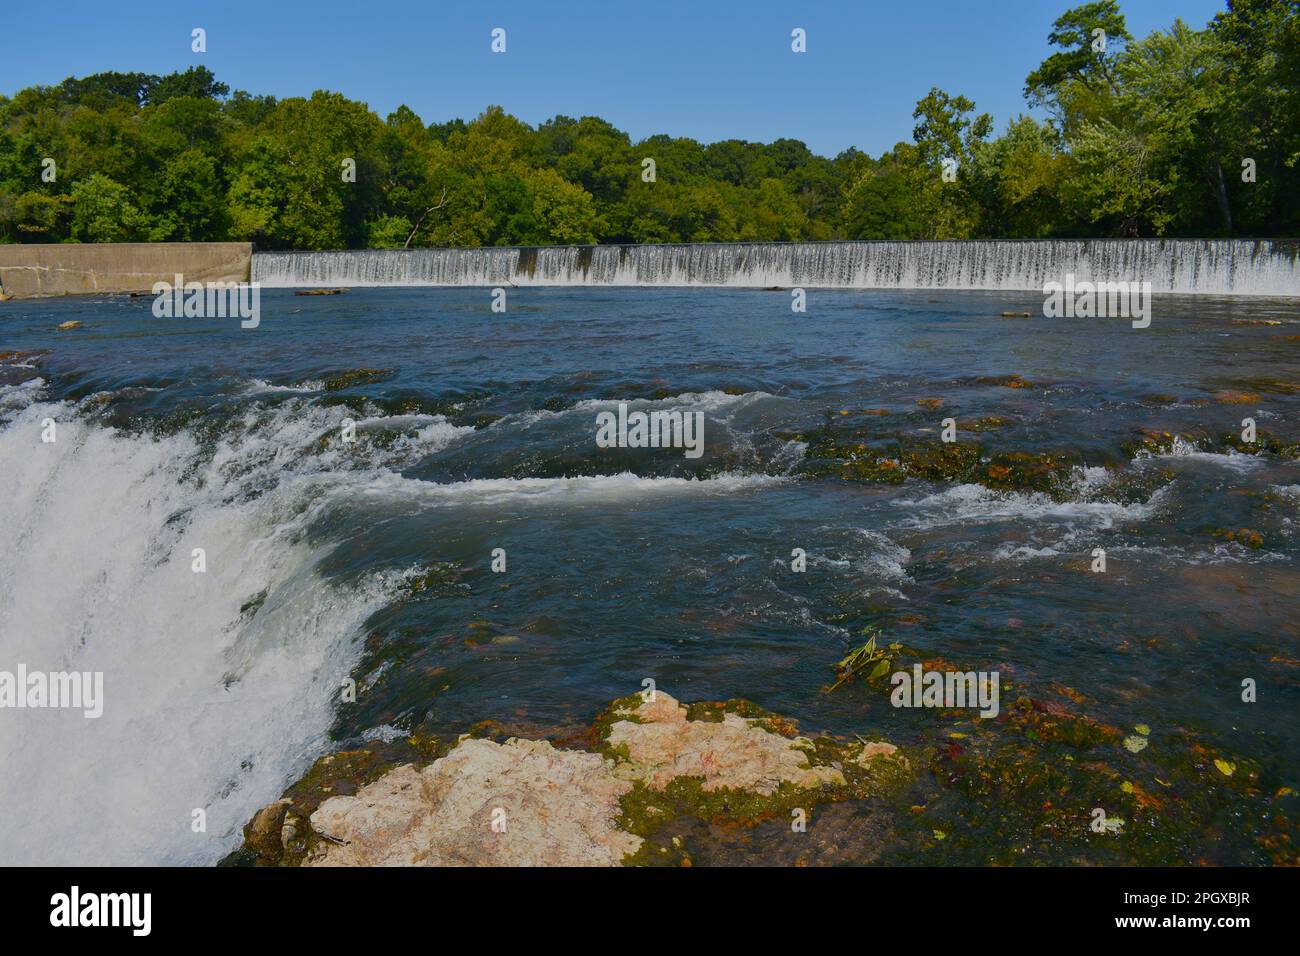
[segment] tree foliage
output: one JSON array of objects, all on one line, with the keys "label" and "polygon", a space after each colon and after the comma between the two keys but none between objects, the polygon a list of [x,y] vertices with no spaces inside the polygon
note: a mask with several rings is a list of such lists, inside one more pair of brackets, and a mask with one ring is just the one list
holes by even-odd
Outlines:
[{"label": "tree foliage", "polygon": [[875,158],[852,148],[832,158],[815,155],[799,140],[701,142],[660,134],[638,141],[601,118],[558,115],[534,128],[494,106],[474,118],[427,123],[406,105],[382,119],[363,104],[326,91],[284,100],[231,90],[203,66],[165,76],[111,71],[0,96],[0,242],[253,240],[265,248],[305,249],[582,243],[1193,235],[1283,236],[1300,231],[1300,4],[1294,0],[1234,0],[1202,30],[1179,21],[1142,39],[1130,35],[1118,0],[1094,0],[1062,13],[1046,34],[1052,53],[1026,78],[1024,94],[1034,115],[1017,116],[1001,134],[969,98],[934,87],[915,105],[913,137]]}]

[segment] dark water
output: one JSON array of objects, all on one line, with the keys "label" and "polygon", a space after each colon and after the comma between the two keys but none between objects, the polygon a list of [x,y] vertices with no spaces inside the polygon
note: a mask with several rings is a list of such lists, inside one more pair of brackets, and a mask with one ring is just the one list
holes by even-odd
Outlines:
[{"label": "dark water", "polygon": [[[1216,829],[1173,840],[1169,861],[1266,862],[1257,835],[1272,791],[1293,784],[1300,748],[1299,465],[1277,454],[1239,455],[1221,441],[1249,416],[1280,444],[1300,442],[1300,313],[1293,301],[1157,297],[1151,328],[1134,331],[1125,320],[1044,320],[1038,294],[810,291],[807,314],[791,314],[788,293],[730,290],[510,289],[508,313],[492,314],[487,289],[403,289],[316,297],[264,291],[260,328],[242,331],[235,320],[154,319],[148,298],[12,302],[0,306],[0,351],[9,350],[0,405],[3,661],[102,668],[112,696],[92,733],[77,720],[20,723],[0,738],[0,759],[46,769],[41,788],[0,788],[17,806],[0,824],[0,858],[73,857],[78,835],[105,861],[211,861],[230,848],[251,810],[275,797],[330,741],[401,731],[457,732],[490,718],[519,733],[558,734],[651,679],[682,701],[745,697],[816,730],[924,746],[946,732],[931,711],[891,708],[887,694],[856,683],[827,694],[837,663],[873,624],[925,657],[1002,673],[1018,695],[1068,691],[1082,714],[1123,731],[1150,726],[1148,753],[1124,757],[1135,775],[1198,745],[1257,772],[1252,793],[1225,790],[1209,812]],[[998,490],[959,481],[854,482],[814,469],[804,454],[812,435],[894,442],[935,440],[947,418],[1001,421],[976,435],[985,456],[1008,450],[1072,455],[1080,466],[1047,490]],[[705,453],[597,448],[594,417],[618,403],[705,412]],[[953,859],[977,862],[997,855],[998,832],[978,832]],[[1140,428],[1180,435],[1171,454],[1135,454]],[[953,820],[972,815],[958,789],[928,794]],[[123,837],[83,821],[91,789]],[[351,673],[363,687],[357,704],[334,704],[336,682]],[[209,807],[209,837],[188,833],[188,807]],[[49,416],[67,428],[53,447],[34,437]],[[1078,861],[1078,850],[1043,846],[1036,861]],[[190,574],[191,549],[204,546],[213,569]],[[360,421],[356,444],[337,441],[341,421]],[[1241,702],[1242,678],[1258,682],[1258,703]],[[807,551],[808,572],[791,573],[791,549]],[[1094,548],[1106,549],[1107,573],[1089,572]],[[491,573],[492,549],[506,549],[507,573]]]}]

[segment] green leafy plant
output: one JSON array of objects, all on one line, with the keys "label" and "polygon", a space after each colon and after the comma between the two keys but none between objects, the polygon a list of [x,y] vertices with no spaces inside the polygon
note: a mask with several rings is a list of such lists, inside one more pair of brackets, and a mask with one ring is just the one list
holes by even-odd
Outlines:
[{"label": "green leafy plant", "polygon": [[827,693],[832,692],[845,683],[864,673],[868,681],[877,680],[889,672],[892,664],[892,654],[902,647],[898,644],[892,644],[885,648],[878,647],[878,638],[882,633],[879,627],[870,624],[861,633],[871,635],[867,642],[850,653],[836,665],[837,681],[827,689]]}]

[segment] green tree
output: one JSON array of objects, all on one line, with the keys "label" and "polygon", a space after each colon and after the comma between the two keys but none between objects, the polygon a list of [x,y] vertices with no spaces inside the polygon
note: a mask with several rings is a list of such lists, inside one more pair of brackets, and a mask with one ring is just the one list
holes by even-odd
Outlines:
[{"label": "green tree", "polygon": [[1056,20],[1048,37],[1049,44],[1059,49],[1026,78],[1024,94],[1031,105],[1046,107],[1066,135],[1071,135],[1079,121],[1101,119],[1108,96],[1118,92],[1117,65],[1128,41],[1132,39],[1116,0],[1096,0],[1071,9]]},{"label": "green tree", "polygon": [[979,230],[980,209],[971,189],[969,169],[973,163],[976,149],[991,134],[992,120],[988,114],[974,115],[975,103],[964,96],[953,97],[936,86],[918,103],[912,115],[917,121],[913,131],[918,165],[909,168],[909,180],[914,192],[914,201],[926,226],[923,238],[936,239],[970,238]]},{"label": "green tree", "polygon": [[141,241],[145,236],[146,218],[136,205],[128,188],[101,174],[96,173],[74,185],[72,192],[74,208],[71,226],[72,238],[84,242],[120,242]]}]

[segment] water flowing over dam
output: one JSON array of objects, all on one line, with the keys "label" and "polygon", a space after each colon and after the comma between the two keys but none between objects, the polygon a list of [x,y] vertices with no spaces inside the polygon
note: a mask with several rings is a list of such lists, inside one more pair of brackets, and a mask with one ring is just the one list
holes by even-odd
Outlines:
[{"label": "water flowing over dam", "polygon": [[1226,295],[1300,296],[1300,245],[1293,241],[1245,240],[1044,240],[1040,241],[877,241],[624,245],[255,253],[252,265],[253,279],[268,287],[341,286],[629,286],[808,287],[872,289],[1039,290],[1049,281],[1063,282],[1069,273],[1078,281],[1150,282],[1153,292]]}]

